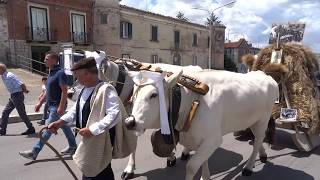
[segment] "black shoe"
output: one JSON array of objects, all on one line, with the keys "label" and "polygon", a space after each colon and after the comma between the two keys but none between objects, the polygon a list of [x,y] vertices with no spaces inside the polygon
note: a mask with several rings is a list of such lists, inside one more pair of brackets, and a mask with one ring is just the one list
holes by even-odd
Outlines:
[{"label": "black shoe", "polygon": [[43,120],[41,120],[37,122],[37,124],[42,125],[46,124],[45,123],[45,121]]},{"label": "black shoe", "polygon": [[34,134],[35,133],[35,129],[33,128],[34,127],[30,128],[24,132],[20,134],[23,135],[27,135]]},{"label": "black shoe", "polygon": [[2,130],[0,130],[0,136],[2,136],[6,135],[6,132]]}]

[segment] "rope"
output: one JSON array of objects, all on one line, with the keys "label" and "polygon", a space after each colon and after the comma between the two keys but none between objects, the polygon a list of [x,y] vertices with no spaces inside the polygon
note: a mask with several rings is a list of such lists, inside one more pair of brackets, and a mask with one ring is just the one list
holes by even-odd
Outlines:
[{"label": "rope", "polygon": [[39,132],[38,136],[40,139],[40,141],[47,145],[57,156],[62,162],[68,170],[75,180],[78,180],[77,176],[75,174],[69,166],[64,159],[57,150],[42,137],[43,132],[44,130],[48,130],[48,127],[46,126],[42,128]]}]

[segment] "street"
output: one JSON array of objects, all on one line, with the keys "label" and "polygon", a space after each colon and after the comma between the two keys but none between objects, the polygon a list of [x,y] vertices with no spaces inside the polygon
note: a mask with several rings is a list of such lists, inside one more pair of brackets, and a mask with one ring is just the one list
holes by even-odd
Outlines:
[{"label": "street", "polygon": [[[226,135],[222,146],[214,153],[209,160],[209,164],[211,175],[211,179],[220,180],[239,179],[268,180],[320,180],[319,166],[320,158],[320,147],[309,153],[298,152],[291,139],[289,134],[285,131],[277,129],[276,145],[271,148],[267,147],[268,163],[264,165],[257,160],[255,169],[253,169],[255,173],[250,177],[245,177],[241,176],[241,170],[250,154],[252,147],[248,141],[241,141],[235,140],[232,134]],[[39,155],[37,160],[32,162],[19,156],[18,151],[30,149],[35,142],[37,138],[17,135],[26,128],[23,123],[16,123],[14,124],[9,124],[8,131],[8,136],[0,136],[0,180],[53,180],[72,179],[72,177],[62,163],[48,147],[45,147]],[[148,131],[139,139],[136,158],[137,160],[135,180],[142,180],[146,179],[155,180],[161,180],[165,179],[169,180],[184,179],[185,169],[185,163],[179,159],[181,152],[180,145],[176,153],[178,157],[176,166],[172,168],[166,168],[166,159],[156,157],[152,152],[150,140],[150,131]],[[58,135],[54,135],[50,140],[50,142],[59,152],[67,143],[61,130]],[[116,179],[120,179],[121,174],[127,163],[127,157],[126,159],[114,160],[112,164]],[[73,162],[70,157],[66,157],[68,163],[80,179],[81,174]],[[197,177],[199,180],[200,176],[199,171]],[[38,131],[41,128],[36,126]]]}]

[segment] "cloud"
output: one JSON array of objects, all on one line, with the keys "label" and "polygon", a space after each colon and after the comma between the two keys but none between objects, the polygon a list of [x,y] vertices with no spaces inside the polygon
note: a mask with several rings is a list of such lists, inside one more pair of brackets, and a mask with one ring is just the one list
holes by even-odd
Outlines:
[{"label": "cloud", "polygon": [[[305,23],[306,27],[304,37],[303,44],[310,47],[316,52],[320,53],[320,20],[319,16],[320,2],[319,0],[303,0],[305,1],[295,0],[238,0],[230,7],[225,7],[215,10],[214,12],[220,19],[227,28],[226,31],[226,37],[232,40],[236,40],[240,38],[245,38],[252,43],[261,47],[267,45],[272,23],[277,23],[298,22]],[[149,11],[169,16],[175,17],[178,11],[182,11],[189,20],[203,25],[209,12],[193,9],[194,7],[203,8],[211,11],[224,4],[230,2],[230,0],[200,0],[196,1],[192,0],[124,0],[119,3],[145,10],[147,7]],[[148,6],[146,4],[148,1]]]}]

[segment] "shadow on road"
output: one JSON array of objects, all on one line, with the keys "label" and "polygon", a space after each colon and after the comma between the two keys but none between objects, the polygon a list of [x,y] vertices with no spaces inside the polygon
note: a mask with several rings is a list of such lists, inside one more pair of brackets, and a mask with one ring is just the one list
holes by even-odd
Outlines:
[{"label": "shadow on road", "polygon": [[236,177],[232,174],[237,174],[241,172],[241,169],[235,169],[239,172],[231,172],[226,176],[222,179],[225,180],[229,180],[233,178],[236,180],[246,180],[250,179],[267,180],[281,180],[279,179],[288,180],[286,179],[295,180],[314,180],[315,178],[308,174],[300,170],[298,170],[279,165],[274,165],[273,163],[267,162],[263,167],[263,169],[254,173],[253,174],[253,175],[249,177],[239,176]]},{"label": "shadow on road", "polygon": [[[215,152],[209,159],[208,164],[209,162],[210,173],[213,174],[220,173],[228,170],[238,165],[243,159],[242,155],[226,150],[222,148],[218,148]],[[140,174],[135,175],[135,177],[143,176],[147,177],[147,179],[157,180],[172,179],[174,176],[174,179],[184,179],[185,175],[185,170],[187,161],[184,161],[178,160],[176,166],[174,167],[160,169],[156,169]],[[200,179],[200,170],[196,175],[196,179]]]}]

